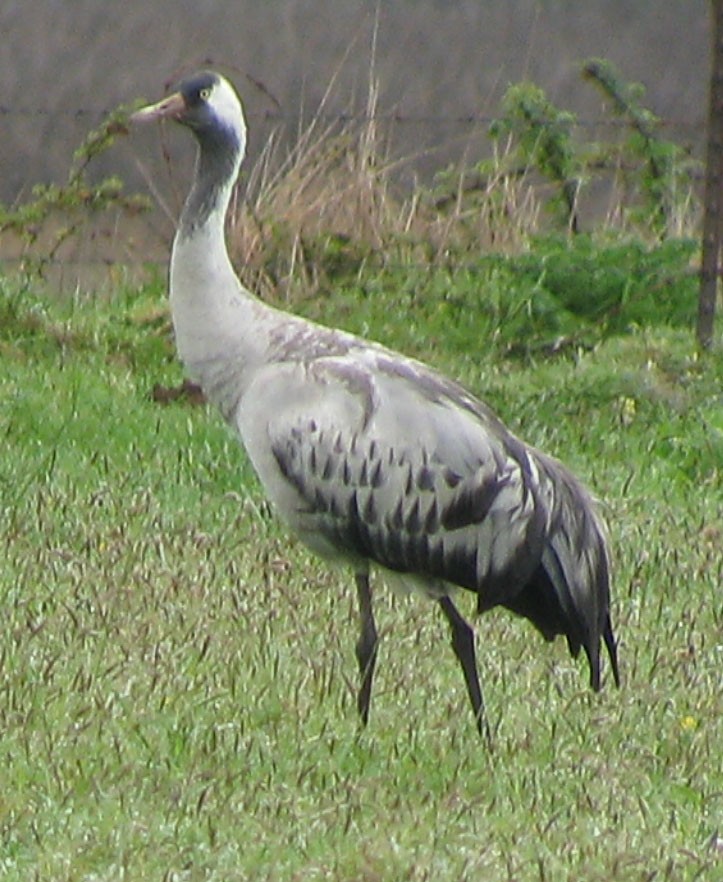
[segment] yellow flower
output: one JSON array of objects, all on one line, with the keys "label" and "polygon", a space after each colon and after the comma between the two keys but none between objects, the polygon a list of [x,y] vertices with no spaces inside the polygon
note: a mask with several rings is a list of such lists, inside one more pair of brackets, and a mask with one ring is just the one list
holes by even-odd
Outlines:
[{"label": "yellow flower", "polygon": [[680,721],[681,728],[687,731],[694,731],[698,726],[698,722],[692,715],[687,715],[682,717]]},{"label": "yellow flower", "polygon": [[620,402],[621,411],[620,412],[620,416],[623,426],[627,427],[632,423],[636,415],[637,407],[635,399],[630,397],[623,397]]}]

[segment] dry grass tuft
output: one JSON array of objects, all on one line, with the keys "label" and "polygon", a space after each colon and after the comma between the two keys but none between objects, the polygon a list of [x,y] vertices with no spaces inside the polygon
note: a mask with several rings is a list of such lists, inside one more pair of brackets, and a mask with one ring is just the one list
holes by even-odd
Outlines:
[{"label": "dry grass tuft", "polygon": [[331,86],[310,122],[284,157],[279,132],[270,139],[248,175],[243,198],[237,197],[229,217],[229,247],[245,283],[265,296],[290,301],[332,283],[335,273],[357,271],[369,263],[435,263],[454,255],[491,250],[509,252],[521,250],[538,227],[539,201],[527,176],[509,176],[502,160],[494,165],[496,171],[483,180],[475,179],[463,167],[443,174],[443,196],[419,185],[404,193],[398,183],[400,170],[415,159],[392,159],[390,152],[390,131],[378,114],[379,84],[370,76],[366,104],[361,114],[351,113],[328,121],[324,113]]},{"label": "dry grass tuft", "polygon": [[408,232],[415,213],[411,208],[417,198],[402,199],[393,192],[392,179],[396,163],[390,161],[387,142],[381,134],[377,113],[378,87],[372,82],[364,114],[327,122],[324,116],[325,100],[285,157],[280,157],[280,137],[272,137],[250,172],[245,199],[236,201],[230,216],[229,245],[249,282],[268,290],[283,289],[290,300],[298,288],[315,287],[337,267],[339,256],[357,261],[386,247],[391,240]]}]

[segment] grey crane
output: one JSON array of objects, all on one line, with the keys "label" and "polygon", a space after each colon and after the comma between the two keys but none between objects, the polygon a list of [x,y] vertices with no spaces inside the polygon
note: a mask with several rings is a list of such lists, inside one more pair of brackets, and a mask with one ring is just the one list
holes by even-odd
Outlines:
[{"label": "grey crane", "polygon": [[458,587],[476,593],[478,613],[500,605],[530,620],[547,641],[564,634],[573,657],[586,650],[593,690],[601,687],[600,639],[607,647],[615,683],[619,684],[617,647],[610,619],[609,568],[606,536],[589,494],[564,465],[516,438],[488,407],[460,385],[417,361],[340,330],[331,329],[264,304],[238,281],[227,252],[223,222],[245,149],[246,127],[240,100],[230,82],[215,72],[203,71],[185,79],[174,93],[132,115],[133,123],[169,118],[189,127],[199,143],[195,176],[180,218],[170,261],[170,302],[178,352],[188,371],[238,434],[267,494],[281,517],[315,553],[352,565],[359,605],[360,631],[356,649],[360,678],[357,707],[362,723],[367,723],[378,644],[370,584],[370,567],[396,574],[439,605],[450,626],[453,648],[461,667],[478,731],[489,736],[475,654],[473,630],[452,601]]}]

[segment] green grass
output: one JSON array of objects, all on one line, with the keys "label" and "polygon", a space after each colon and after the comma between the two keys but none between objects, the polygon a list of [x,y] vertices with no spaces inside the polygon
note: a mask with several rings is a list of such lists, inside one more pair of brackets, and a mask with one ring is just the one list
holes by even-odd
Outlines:
[{"label": "green grass", "polygon": [[[323,303],[325,321],[350,325],[441,365],[484,396],[523,437],[568,461],[604,501],[615,551],[614,614],[621,642],[623,689],[589,693],[584,663],[571,661],[562,642],[547,646],[520,620],[495,612],[478,621],[479,658],[497,748],[490,756],[475,734],[460,674],[437,610],[428,603],[377,593],[383,643],[369,729],[360,734],[355,717],[355,608],[349,576],[321,565],[275,523],[237,442],[214,414],[179,402],[165,408],[151,401],[152,384],[181,381],[168,336],[161,285],[62,303],[4,279],[0,299],[0,593],[5,620],[0,636],[0,877],[9,880],[395,880],[723,880],[723,855],[710,842],[723,834],[723,366],[720,350],[701,360],[693,358],[691,330],[647,323],[622,334],[605,326],[592,348],[575,347],[556,357],[501,358],[511,348],[502,319],[471,323],[475,270],[436,276],[421,297],[403,271],[357,281]],[[530,269],[500,264],[489,282],[492,300],[505,301],[493,280]],[[398,298],[408,298],[402,320],[395,320]]]}]

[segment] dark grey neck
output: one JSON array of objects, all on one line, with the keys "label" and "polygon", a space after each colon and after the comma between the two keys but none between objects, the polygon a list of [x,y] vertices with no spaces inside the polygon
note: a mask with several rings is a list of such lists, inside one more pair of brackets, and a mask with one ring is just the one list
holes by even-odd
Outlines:
[{"label": "dark grey neck", "polygon": [[241,147],[236,133],[231,130],[217,128],[194,131],[199,145],[194,182],[184,205],[179,224],[179,229],[182,234],[188,236],[205,224],[214,212],[227,206],[221,202],[226,202],[237,173]]}]

